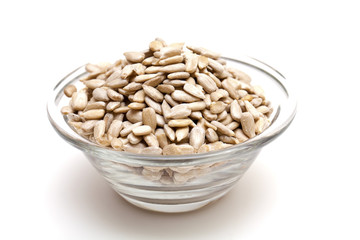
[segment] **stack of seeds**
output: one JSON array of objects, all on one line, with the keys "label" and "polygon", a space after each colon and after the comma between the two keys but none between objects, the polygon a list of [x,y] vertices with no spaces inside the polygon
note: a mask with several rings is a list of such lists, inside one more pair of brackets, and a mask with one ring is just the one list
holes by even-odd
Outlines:
[{"label": "stack of seeds", "polygon": [[269,116],[272,111],[269,101],[265,99],[263,91],[259,86],[252,86],[250,77],[242,71],[226,66],[226,61],[220,58],[220,55],[201,47],[184,46],[184,43],[168,44],[161,39],[157,38],[149,44],[149,49],[141,52],[124,52],[125,59],[118,60],[113,64],[88,64],[85,69],[90,73],[81,80],[86,87],[78,91],[74,85],[68,85],[64,90],[65,95],[71,98],[69,105],[62,108],[62,113],[67,116],[68,122],[80,135],[104,147],[111,147],[116,150],[144,154],[169,155],[201,153],[224,148],[241,143],[263,132],[269,125]]}]

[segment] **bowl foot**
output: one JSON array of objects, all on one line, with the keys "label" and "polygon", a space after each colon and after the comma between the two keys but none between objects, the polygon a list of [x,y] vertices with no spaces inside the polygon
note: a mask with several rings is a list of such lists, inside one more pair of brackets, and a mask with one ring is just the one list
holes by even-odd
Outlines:
[{"label": "bowl foot", "polygon": [[166,213],[177,213],[188,212],[196,210],[201,208],[209,204],[210,203],[215,201],[224,196],[228,191],[224,191],[219,194],[211,198],[206,200],[187,203],[171,204],[148,202],[130,197],[122,194],[118,194],[122,197],[127,201],[135,206],[139,207],[140,208],[152,211]]}]

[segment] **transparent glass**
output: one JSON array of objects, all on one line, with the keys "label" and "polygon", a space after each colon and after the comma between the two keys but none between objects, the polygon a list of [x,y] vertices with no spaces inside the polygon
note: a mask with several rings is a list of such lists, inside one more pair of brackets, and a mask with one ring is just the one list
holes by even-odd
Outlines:
[{"label": "transparent glass", "polygon": [[[270,119],[272,124],[261,134],[243,143],[221,150],[200,154],[196,154],[172,156],[165,156],[143,155],[121,152],[99,146],[82,137],[70,128],[60,110],[62,106],[67,105],[69,100],[63,93],[63,88],[69,84],[74,84],[82,89],[82,83],[78,80],[86,74],[84,66],[78,68],[67,75],[55,86],[48,100],[47,108],[49,120],[58,134],[69,143],[78,149],[82,150],[91,163],[106,180],[116,192],[129,202],[139,207],[150,210],[164,212],[184,212],[197,209],[225,195],[243,175],[253,162],[263,147],[285,131],[292,121],[296,112],[296,103],[290,83],[281,73],[263,62],[247,56],[234,58],[223,58],[228,61],[227,65],[235,67],[245,72],[251,76],[253,85],[260,85],[265,91],[265,95],[271,102],[274,109]],[[169,169],[175,169],[181,171],[176,176],[179,181],[175,182],[170,179],[158,179],[156,172],[160,170],[165,172]],[[155,172],[149,175],[149,169]]]}]

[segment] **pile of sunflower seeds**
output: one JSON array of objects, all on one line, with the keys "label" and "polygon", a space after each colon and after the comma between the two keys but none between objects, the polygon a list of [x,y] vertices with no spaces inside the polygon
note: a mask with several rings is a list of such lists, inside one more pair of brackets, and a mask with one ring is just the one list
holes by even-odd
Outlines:
[{"label": "pile of sunflower seeds", "polygon": [[[73,85],[68,85],[64,90],[65,95],[71,99],[69,104],[61,109],[62,114],[67,115],[68,123],[77,133],[91,141],[105,147],[110,147],[116,150],[140,154],[171,155],[202,153],[225,148],[245,141],[264,131],[270,124],[269,117],[272,111],[270,103],[265,97],[261,87],[251,85],[251,78],[245,73],[237,69],[227,66],[225,60],[220,58],[220,54],[211,51],[201,47],[186,46],[182,43],[167,44],[164,40],[158,38],[149,43],[149,47],[146,51],[124,53],[125,59],[121,59],[112,64],[108,63],[86,65],[87,75],[81,80],[85,87],[79,90]],[[145,172],[157,172],[152,169],[144,168]]]}]

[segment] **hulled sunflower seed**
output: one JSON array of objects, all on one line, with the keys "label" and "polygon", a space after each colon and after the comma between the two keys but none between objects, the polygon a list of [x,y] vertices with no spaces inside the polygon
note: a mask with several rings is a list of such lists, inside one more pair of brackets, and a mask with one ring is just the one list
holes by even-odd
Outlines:
[{"label": "hulled sunflower seed", "polygon": [[198,63],[198,56],[194,54],[187,54],[186,56],[185,54],[185,59],[186,67],[185,71],[189,73],[194,73],[196,71]]},{"label": "hulled sunflower seed", "polygon": [[211,143],[215,142],[219,140],[219,138],[216,132],[216,131],[211,128],[207,128],[205,134],[207,140]]},{"label": "hulled sunflower seed", "polygon": [[119,151],[123,150],[123,142],[119,139],[117,138],[113,138],[111,141],[111,145],[113,149],[114,147],[114,149]]},{"label": "hulled sunflower seed", "polygon": [[145,96],[145,103],[150,107],[154,109],[156,113],[161,114],[162,114],[162,109],[160,104],[154,101],[150,98],[147,96]]},{"label": "hulled sunflower seed", "polygon": [[132,128],[132,133],[136,136],[142,136],[150,134],[152,132],[152,128],[150,126],[146,125],[142,125],[142,126],[137,127],[133,129]]},{"label": "hulled sunflower seed", "polygon": [[197,54],[205,56],[210,58],[217,59],[221,56],[220,55],[219,53],[216,53],[205,48],[201,47],[190,46],[186,46],[187,48],[195,53],[197,53]]},{"label": "hulled sunflower seed", "polygon": [[254,120],[258,120],[260,116],[260,114],[256,109],[249,101],[245,100],[244,102],[245,104],[246,110],[253,116]]},{"label": "hulled sunflower seed", "polygon": [[173,107],[177,105],[179,105],[179,103],[172,98],[169,94],[166,94],[164,97],[167,103]]},{"label": "hulled sunflower seed", "polygon": [[159,128],[155,131],[155,136],[156,136],[159,143],[159,145],[162,149],[163,148],[167,145],[169,144],[167,137],[164,130],[165,129]]},{"label": "hulled sunflower seed", "polygon": [[175,130],[176,141],[179,142],[188,137],[189,133],[189,127],[179,127],[181,128],[177,128],[176,132]]},{"label": "hulled sunflower seed", "polygon": [[201,99],[205,99],[205,94],[197,87],[195,86],[197,85],[188,84],[190,83],[185,83],[184,88],[183,86],[184,91],[192,95],[193,96],[194,96]]},{"label": "hulled sunflower seed", "polygon": [[160,75],[157,73],[153,73],[151,74],[145,74],[136,76],[133,80],[134,82],[141,83],[145,82],[158,76]]},{"label": "hulled sunflower seed", "polygon": [[161,59],[159,62],[159,65],[163,65],[161,66],[168,65],[177,63],[181,63],[183,60],[183,56],[179,55],[174,56],[170,57],[169,57],[165,59]]},{"label": "hulled sunflower seed", "polygon": [[177,105],[172,108],[171,109],[169,113],[166,117],[168,118],[177,119],[182,119],[188,117],[191,113],[191,111],[186,104],[180,104],[178,105]]},{"label": "hulled sunflower seed", "polygon": [[160,51],[160,49],[164,47],[163,43],[161,41],[155,40],[151,42],[150,41],[149,48],[151,51]]},{"label": "hulled sunflower seed", "polygon": [[105,81],[103,80],[97,79],[94,79],[90,80],[84,81],[84,83],[88,88],[93,89],[99,88],[103,86],[105,83]]},{"label": "hulled sunflower seed", "polygon": [[185,64],[181,63],[175,63],[177,64],[173,64],[167,65],[161,68],[160,71],[163,72],[168,73],[181,72],[185,71]]},{"label": "hulled sunflower seed", "polygon": [[123,125],[122,121],[118,120],[113,120],[111,123],[109,128],[108,131],[109,138],[118,138],[123,127]]},{"label": "hulled sunflower seed", "polygon": [[124,55],[125,57],[129,62],[138,63],[142,62],[145,58],[145,54],[141,52],[125,52]]},{"label": "hulled sunflower seed", "polygon": [[87,120],[96,120],[100,119],[104,116],[105,112],[105,110],[103,109],[91,109],[93,110],[89,110],[85,112],[83,112],[82,117],[83,117]]},{"label": "hulled sunflower seed", "polygon": [[130,109],[126,114],[126,118],[131,122],[133,123],[142,122],[142,112],[138,110],[136,110]]},{"label": "hulled sunflower seed", "polygon": [[154,109],[150,107],[143,109],[142,114],[142,118],[144,126],[145,125],[151,126],[149,127],[153,130],[151,131],[155,131],[157,123],[156,114]]},{"label": "hulled sunflower seed", "polygon": [[120,93],[119,93],[110,88],[109,88],[105,91],[107,91],[107,94],[110,99],[114,101],[118,101],[120,102],[124,100],[123,94],[122,96]]},{"label": "hulled sunflower seed", "polygon": [[163,155],[178,155],[187,154],[191,154],[195,152],[195,150],[192,146],[187,144],[188,145],[183,145],[169,144],[163,148]]},{"label": "hulled sunflower seed", "polygon": [[238,128],[233,132],[235,132],[235,136],[239,141],[241,143],[247,141],[249,139],[240,128]]},{"label": "hulled sunflower seed", "polygon": [[142,125],[142,122],[137,122],[137,123],[129,125],[126,126],[125,124],[123,128],[120,132],[120,136],[123,137],[127,137],[127,135],[131,133],[133,129],[137,127]]},{"label": "hulled sunflower seed", "polygon": [[176,101],[184,102],[189,103],[194,102],[199,100],[199,98],[193,96],[181,90],[176,90],[171,94],[171,98]]},{"label": "hulled sunflower seed", "polygon": [[146,104],[143,103],[133,102],[128,105],[128,106],[130,109],[137,110],[141,110],[146,107]]},{"label": "hulled sunflower seed", "polygon": [[211,93],[217,90],[218,88],[214,81],[208,76],[207,75],[202,73],[197,73],[199,74],[196,74],[197,81],[204,89],[207,93]]},{"label": "hulled sunflower seed", "polygon": [[204,143],[205,139],[205,130],[203,128],[196,126],[197,127],[193,127],[190,133],[189,140],[190,145],[194,147],[194,149],[198,150],[203,143]]},{"label": "hulled sunflower seed", "polygon": [[106,89],[102,88],[98,88],[94,89],[93,93],[92,93],[95,100],[99,101],[103,101],[105,102],[110,100],[107,93]]},{"label": "hulled sunflower seed", "polygon": [[216,102],[211,103],[210,108],[210,112],[214,114],[218,114],[224,111],[227,105],[224,102],[218,101]]},{"label": "hulled sunflower seed", "polygon": [[166,135],[172,142],[175,141],[175,133],[173,129],[166,124],[164,126],[164,131]]},{"label": "hulled sunflower seed", "polygon": [[144,136],[144,140],[149,147],[159,147],[159,143],[156,136],[152,133],[149,134]]},{"label": "hulled sunflower seed", "polygon": [[241,107],[240,106],[237,100],[235,100],[231,103],[230,108],[230,112],[231,116],[235,121],[240,122],[241,117],[242,113]]},{"label": "hulled sunflower seed", "polygon": [[144,91],[146,95],[153,99],[154,101],[158,102],[162,102],[164,97],[162,93],[160,91],[153,87],[144,85],[142,86]]},{"label": "hulled sunflower seed", "polygon": [[171,85],[167,84],[162,84],[157,86],[157,90],[158,90],[163,93],[166,94],[170,94],[175,91],[175,87]]},{"label": "hulled sunflower seed", "polygon": [[168,125],[171,127],[186,127],[194,123],[192,121],[191,119],[173,119],[168,122]]},{"label": "hulled sunflower seed", "polygon": [[209,62],[207,57],[202,55],[201,54],[198,58],[198,65],[199,69],[204,69],[208,66]]},{"label": "hulled sunflower seed", "polygon": [[152,147],[145,147],[145,148],[141,150],[141,154],[157,155],[161,155],[162,153],[162,148],[154,146],[150,146]]},{"label": "hulled sunflower seed", "polygon": [[78,92],[74,92],[72,95],[71,105],[72,109],[79,111],[84,110],[88,102],[88,98],[86,93],[82,91]]},{"label": "hulled sunflower seed", "polygon": [[242,128],[242,129],[244,133],[247,137],[251,138],[255,137],[255,123],[254,118],[252,114],[248,112],[243,112],[240,120]]},{"label": "hulled sunflower seed", "polygon": [[223,124],[217,121],[211,121],[211,124],[217,127],[217,131],[222,134],[223,134],[231,137],[236,135],[235,134],[233,131]]},{"label": "hulled sunflower seed", "polygon": [[171,73],[167,75],[167,78],[170,79],[186,79],[190,77],[190,74],[187,72],[174,72],[176,73]]}]

